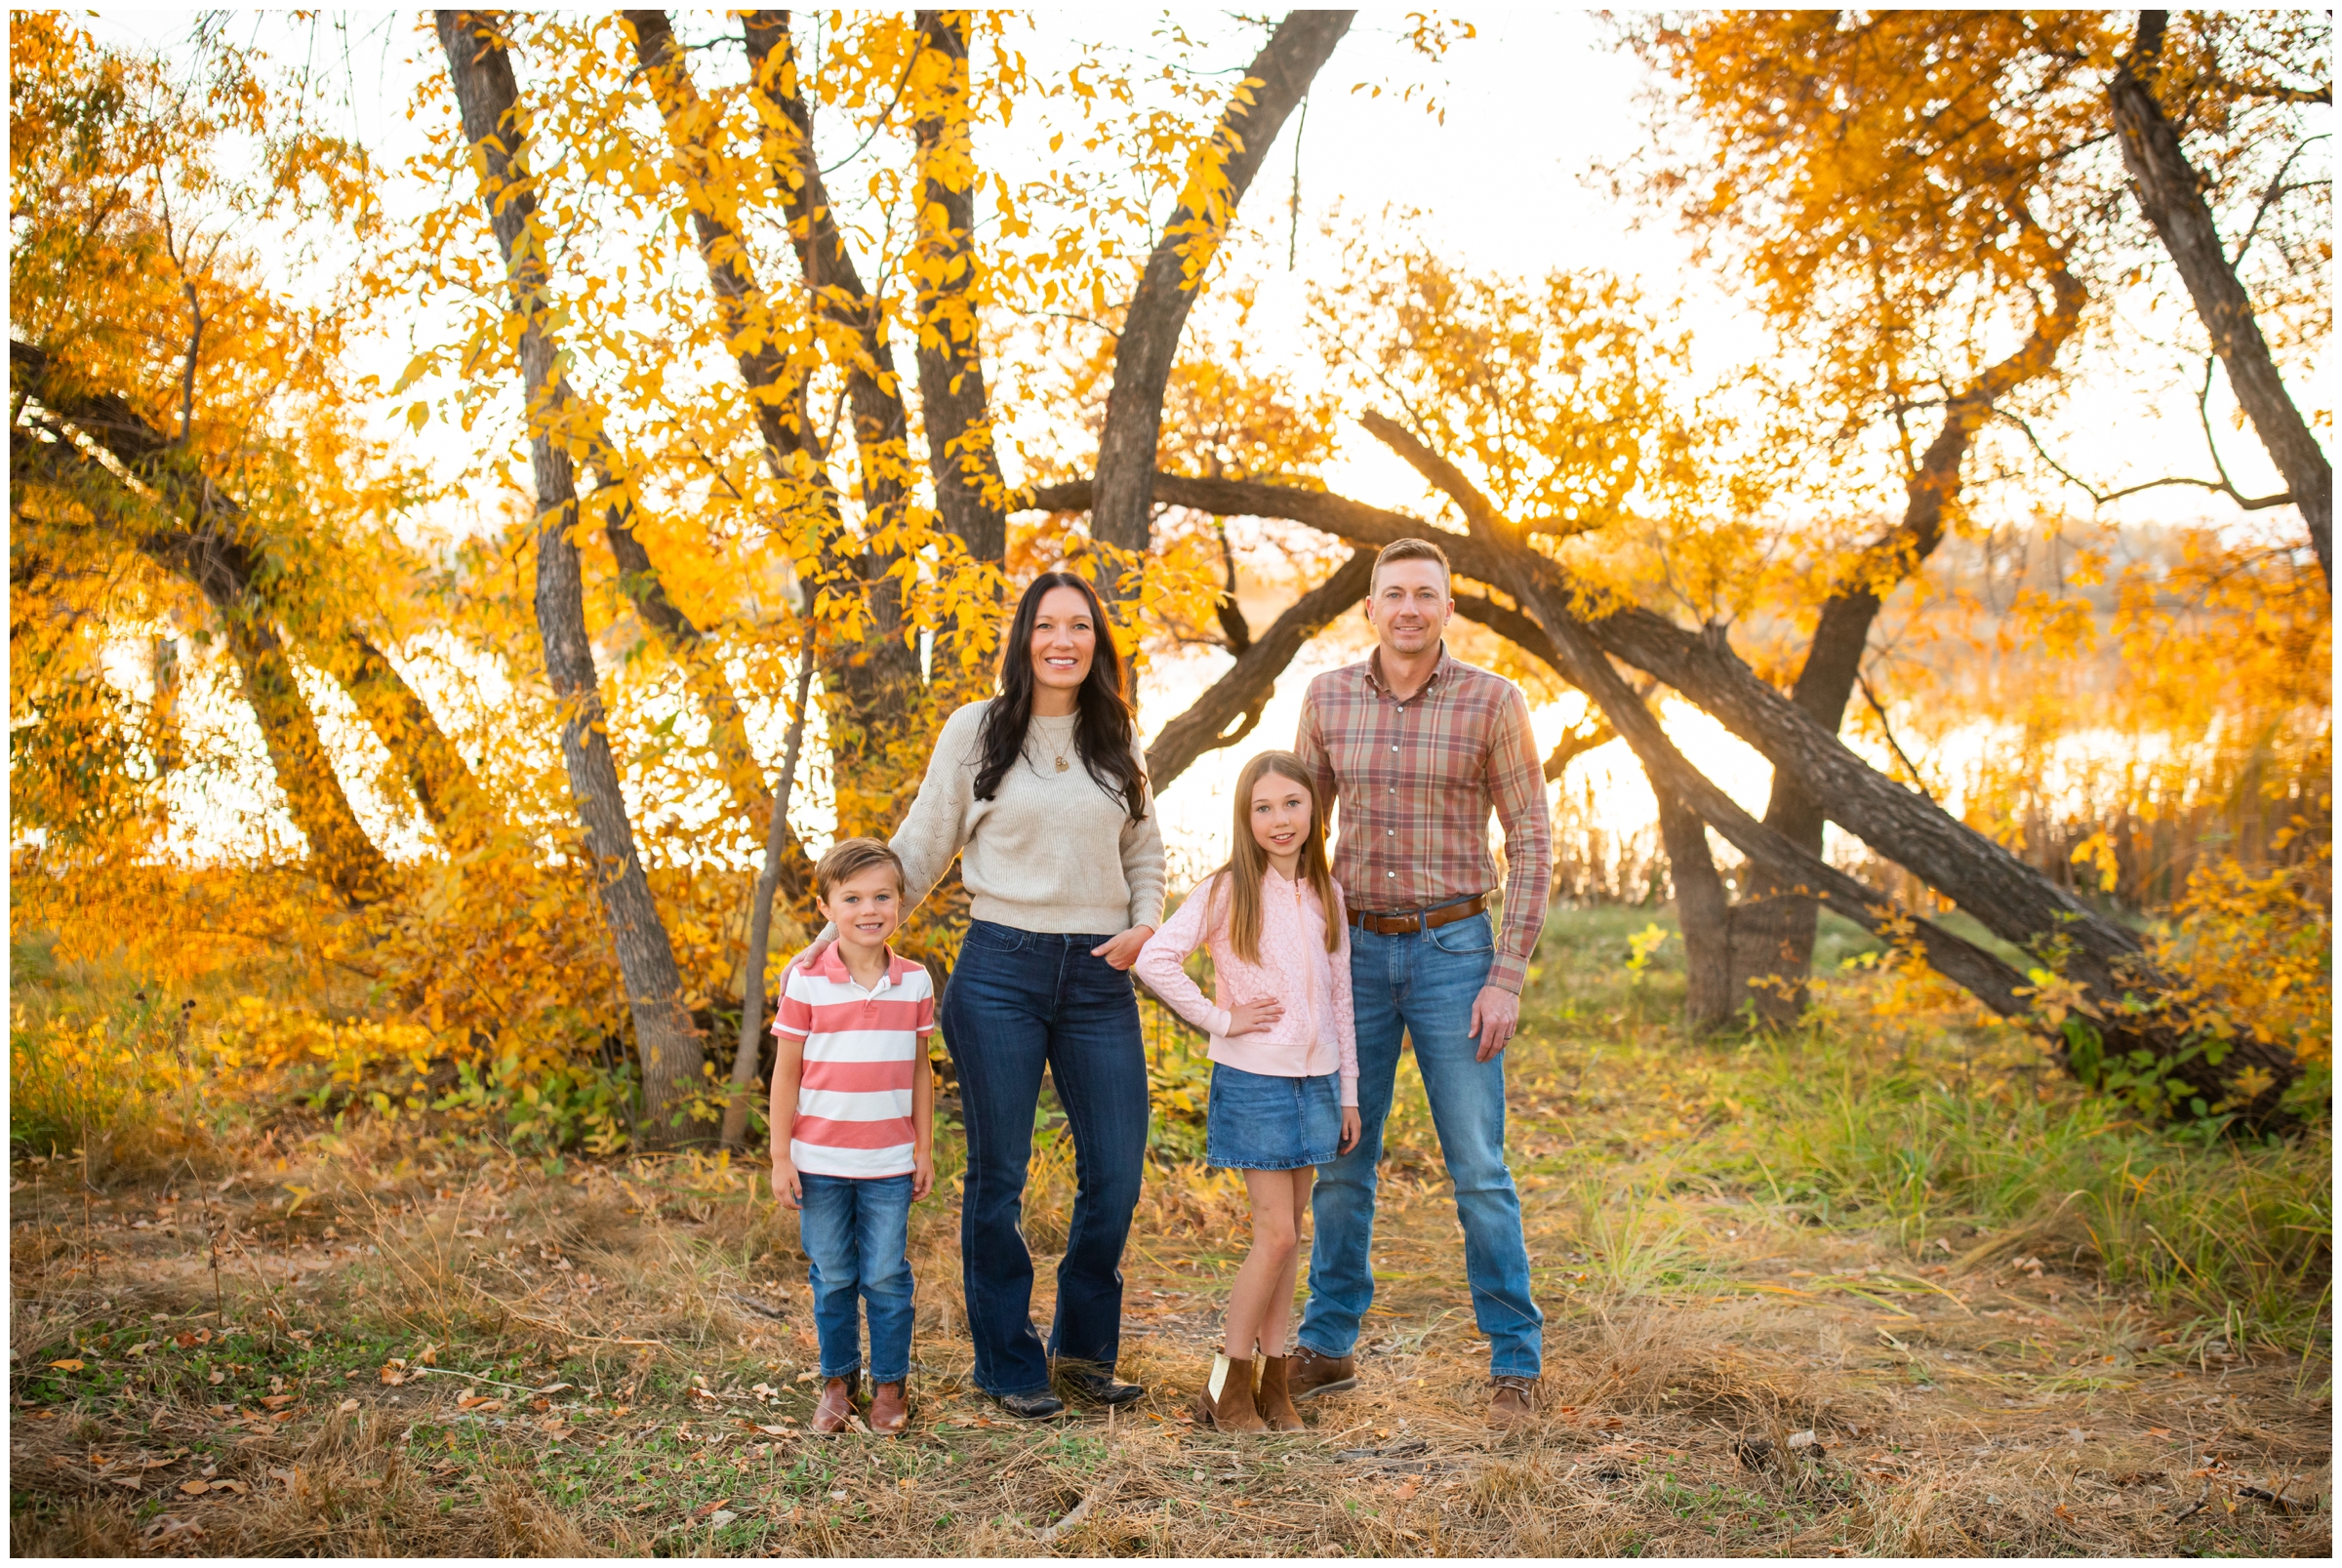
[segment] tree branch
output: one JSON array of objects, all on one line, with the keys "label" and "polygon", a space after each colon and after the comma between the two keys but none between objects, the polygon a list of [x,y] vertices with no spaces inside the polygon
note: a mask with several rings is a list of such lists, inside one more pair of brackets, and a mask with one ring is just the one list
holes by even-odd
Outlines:
[{"label": "tree branch", "polygon": [[[1158,795],[1203,752],[1237,743],[1255,726],[1277,678],[1309,640],[1348,608],[1362,601],[1370,585],[1374,551],[1359,549],[1326,581],[1305,594],[1243,650],[1232,666],[1186,711],[1166,724],[1147,751],[1147,766],[1151,789]],[[1231,723],[1244,721],[1231,734]]]},{"label": "tree branch", "polygon": [[2122,154],[2137,199],[2178,271],[2241,406],[2302,512],[2322,575],[2331,583],[2331,466],[2281,377],[2256,319],[2249,297],[2235,270],[2201,192],[2203,184],[2156,96],[2153,83],[2167,18],[2162,11],[2142,11],[2134,46],[2108,80],[2109,101]]},{"label": "tree branch", "polygon": [[[1203,266],[1241,201],[1282,125],[1352,24],[1355,13],[1347,11],[1290,12],[1251,64],[1197,161],[1181,203],[1149,259],[1122,324],[1097,461],[1098,504],[1093,510],[1092,536],[1130,563],[1142,561],[1150,544],[1150,492],[1160,433],[1161,404],[1185,321],[1200,287]],[[1111,598],[1135,598],[1139,574],[1134,564],[1111,587]]]}]

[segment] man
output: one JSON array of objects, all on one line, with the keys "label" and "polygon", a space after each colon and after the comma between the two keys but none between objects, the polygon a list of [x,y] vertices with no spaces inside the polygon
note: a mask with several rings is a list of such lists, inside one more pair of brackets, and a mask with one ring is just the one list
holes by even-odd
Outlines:
[{"label": "man", "polygon": [[[1354,1346],[1374,1290],[1369,1259],[1379,1160],[1402,1036],[1411,1038],[1453,1186],[1476,1320],[1491,1348],[1490,1426],[1508,1427],[1530,1415],[1541,1371],[1543,1315],[1533,1300],[1518,1197],[1503,1153],[1506,1116],[1503,1052],[1516,1026],[1527,960],[1540,933],[1551,880],[1551,829],[1545,784],[1523,695],[1512,682],[1450,657],[1442,634],[1454,608],[1447,558],[1435,543],[1398,540],[1379,552],[1365,608],[1379,644],[1367,661],[1317,676],[1306,696],[1295,749],[1313,771],[1321,799],[1339,803],[1335,871],[1349,908],[1362,1134],[1353,1150],[1322,1170],[1314,1188],[1311,1292],[1288,1383],[1295,1400],[1355,1388]],[[1484,910],[1496,878],[1486,830],[1492,808],[1505,829],[1508,865],[1500,935]]]}]

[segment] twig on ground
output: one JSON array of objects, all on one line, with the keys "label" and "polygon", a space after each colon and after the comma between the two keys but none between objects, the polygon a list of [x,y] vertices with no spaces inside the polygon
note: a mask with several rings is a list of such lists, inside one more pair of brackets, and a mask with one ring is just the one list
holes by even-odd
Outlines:
[{"label": "twig on ground", "polygon": [[1068,1513],[1051,1525],[1036,1531],[1037,1540],[1043,1544],[1050,1544],[1069,1533],[1087,1517],[1101,1494],[1094,1492],[1080,1500]]}]

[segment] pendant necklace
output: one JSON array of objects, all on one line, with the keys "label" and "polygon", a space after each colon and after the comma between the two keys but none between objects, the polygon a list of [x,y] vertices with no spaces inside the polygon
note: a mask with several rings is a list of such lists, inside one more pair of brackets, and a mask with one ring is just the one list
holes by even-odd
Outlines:
[{"label": "pendant necklace", "polygon": [[1055,771],[1062,774],[1070,771],[1070,763],[1067,755],[1056,750],[1053,743],[1048,743],[1044,737],[1045,744],[1050,745],[1055,763]]}]

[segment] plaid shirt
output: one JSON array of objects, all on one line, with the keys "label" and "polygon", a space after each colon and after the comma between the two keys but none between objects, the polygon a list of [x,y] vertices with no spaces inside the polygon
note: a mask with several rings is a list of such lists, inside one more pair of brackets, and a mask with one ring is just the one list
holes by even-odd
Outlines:
[{"label": "plaid shirt", "polygon": [[1489,984],[1518,993],[1543,922],[1552,875],[1551,826],[1545,781],[1524,697],[1510,680],[1454,659],[1442,646],[1440,661],[1423,689],[1403,703],[1395,702],[1381,677],[1379,648],[1366,662],[1320,674],[1309,685],[1295,748],[1312,770],[1321,799],[1339,801],[1339,829],[1333,871],[1353,908],[1379,913],[1404,912],[1490,892],[1496,880],[1487,828],[1492,806],[1505,830],[1508,862],[1503,923]]}]

